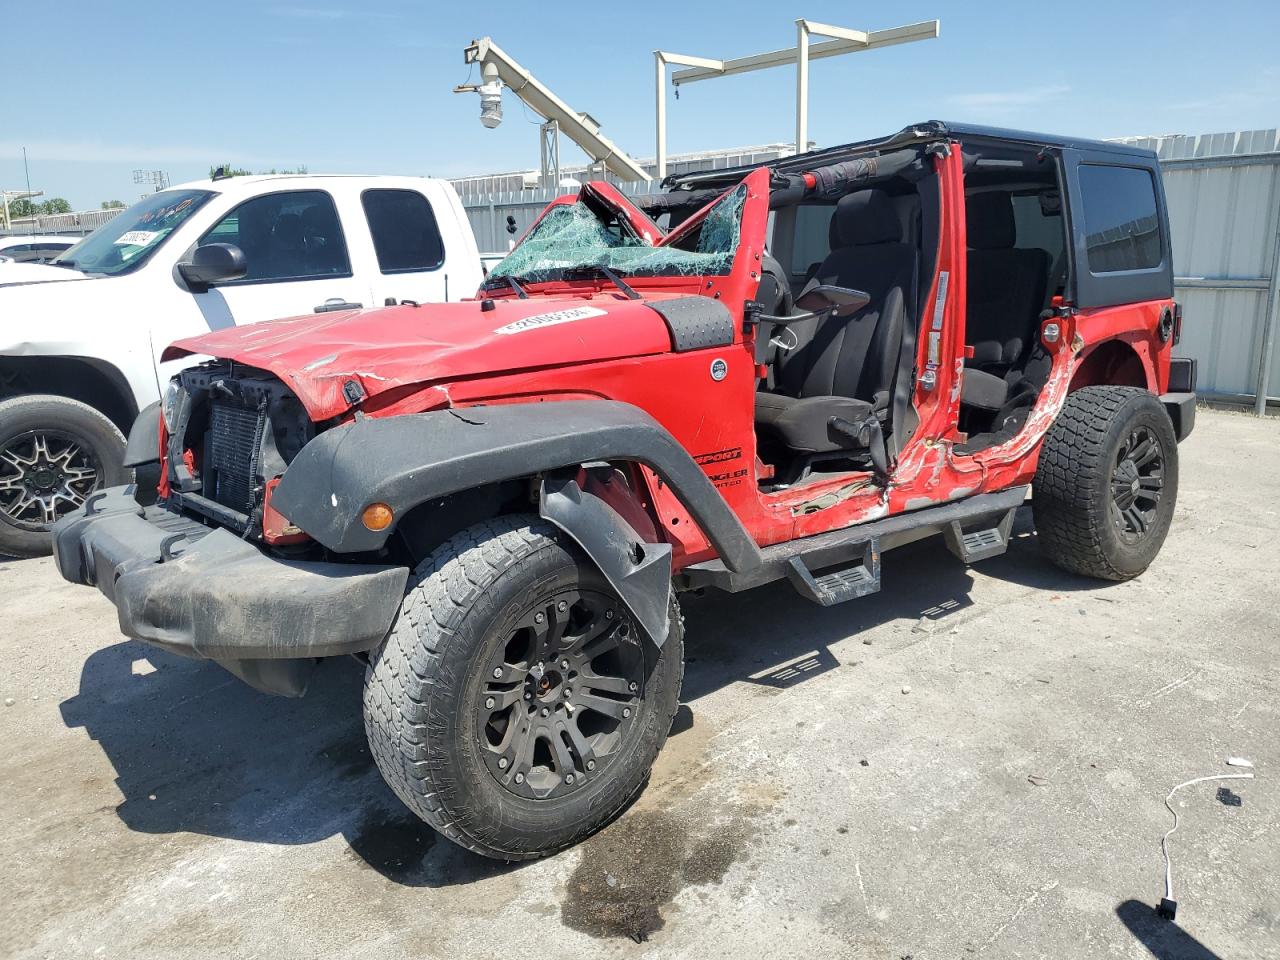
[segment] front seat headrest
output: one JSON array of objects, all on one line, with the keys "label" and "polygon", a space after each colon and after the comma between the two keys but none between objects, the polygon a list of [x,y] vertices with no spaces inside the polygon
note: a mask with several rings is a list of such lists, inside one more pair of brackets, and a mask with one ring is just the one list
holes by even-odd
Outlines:
[{"label": "front seat headrest", "polygon": [[902,242],[902,226],[892,201],[885,191],[877,189],[868,189],[845,195],[839,200],[832,218],[831,230],[833,246],[855,246]]},{"label": "front seat headrest", "polygon": [[966,198],[967,244],[970,249],[991,250],[1013,248],[1017,236],[1011,195],[1006,192],[973,193]]}]

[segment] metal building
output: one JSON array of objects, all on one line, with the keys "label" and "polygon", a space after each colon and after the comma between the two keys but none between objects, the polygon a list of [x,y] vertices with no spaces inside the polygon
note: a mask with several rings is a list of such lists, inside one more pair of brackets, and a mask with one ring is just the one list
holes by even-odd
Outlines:
[{"label": "metal building", "polygon": [[1276,350],[1280,311],[1280,130],[1269,129],[1234,133],[1130,139],[1126,141],[1154,150],[1160,158],[1171,222],[1176,294],[1184,309],[1183,334],[1177,354],[1198,359],[1198,391],[1204,395],[1251,402],[1261,414],[1267,399],[1280,400],[1280,350]]},{"label": "metal building", "polygon": [[[1198,358],[1199,391],[1206,396],[1253,403],[1261,413],[1267,397],[1280,402],[1280,223],[1280,131],[1273,129],[1221,134],[1125,139],[1155,151],[1160,158],[1171,218],[1176,294],[1184,309],[1183,333],[1178,355]],[[515,216],[517,230],[523,231],[546,204],[564,189],[522,189],[523,173],[455,179],[482,251],[496,253],[508,249],[507,215]],[[671,157],[668,172],[766,162],[792,153],[791,143]],[[617,183],[620,188],[632,194],[658,191],[659,183]],[[593,178],[583,168],[563,172],[580,180]]]}]

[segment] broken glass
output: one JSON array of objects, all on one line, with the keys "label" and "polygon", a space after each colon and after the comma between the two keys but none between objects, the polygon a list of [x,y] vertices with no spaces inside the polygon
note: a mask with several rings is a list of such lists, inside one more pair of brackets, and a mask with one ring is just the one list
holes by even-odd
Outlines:
[{"label": "broken glass", "polygon": [[534,227],[526,238],[488,274],[491,278],[513,277],[522,282],[538,282],[557,278],[566,271],[593,266],[609,268],[621,274],[645,276],[720,275],[729,273],[740,238],[742,210],[746,199],[746,186],[740,185],[719,198],[703,217],[673,234],[674,240],[653,247],[640,239],[609,228],[588,206],[580,202],[553,207]]}]

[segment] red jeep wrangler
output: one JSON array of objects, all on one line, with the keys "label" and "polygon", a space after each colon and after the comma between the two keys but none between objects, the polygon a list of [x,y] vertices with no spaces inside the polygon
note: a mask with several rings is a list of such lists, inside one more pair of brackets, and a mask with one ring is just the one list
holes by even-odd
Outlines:
[{"label": "red jeep wrangler", "polygon": [[95,585],[116,604],[124,634],[184,655],[214,660],[264,692],[300,696],[317,658],[353,653],[367,662],[363,715],[376,764],[405,805],[452,840],[486,856],[518,860],[562,850],[606,824],[642,787],[679,703],[683,648],[678,592],[712,587],[735,592],[785,577],[805,597],[828,606],[879,590],[881,552],[935,533],[966,564],[1001,553],[1030,487],[1040,543],[1066,570],[1116,581],[1142,573],[1162,546],[1175,507],[1178,442],[1194,425],[1194,368],[1169,356],[1180,334],[1164,200],[1155,155],[1126,146],[932,122],[877,140],[800,155],[765,166],[676,176],[640,208],[604,182],[552,203],[470,302],[304,316],[182,340],[166,354],[218,357],[182,372],[129,437],[127,464],[161,463],[158,500],[127,486],[102,492],[55,527],[57,567],[68,581]]}]

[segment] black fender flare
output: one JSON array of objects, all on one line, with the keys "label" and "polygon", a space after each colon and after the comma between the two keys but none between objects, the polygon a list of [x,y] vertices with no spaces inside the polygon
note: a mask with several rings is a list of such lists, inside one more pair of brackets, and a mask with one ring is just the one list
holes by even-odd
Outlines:
[{"label": "black fender flare", "polygon": [[421,503],[488,483],[527,477],[595,461],[629,461],[649,467],[668,485],[700,526],[729,570],[745,570],[761,564],[761,551],[700,466],[655,418],[634,405],[611,400],[567,400],[446,409],[384,418],[367,418],[320,433],[293,460],[273,493],[271,506],[324,546],[338,553],[373,551],[383,547],[392,530],[371,531],[361,523],[361,513],[369,503],[386,503],[398,518]]},{"label": "black fender flare", "polygon": [[128,435],[123,463],[127,467],[136,467],[159,461],[160,457],[159,427],[161,402],[157,401],[145,407],[136,417]]},{"label": "black fender flare", "polygon": [[[545,474],[540,490],[539,514],[558,527],[579,545],[614,588],[656,646],[661,647],[669,632],[672,579],[672,548],[670,544],[648,541],[600,495],[602,481],[588,472],[585,483],[579,483],[577,468]],[[624,495],[639,503],[634,494],[628,490]]]}]

